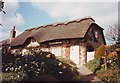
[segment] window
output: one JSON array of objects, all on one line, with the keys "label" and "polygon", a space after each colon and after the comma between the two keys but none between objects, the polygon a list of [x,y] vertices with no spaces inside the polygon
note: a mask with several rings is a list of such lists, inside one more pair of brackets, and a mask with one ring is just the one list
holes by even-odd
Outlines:
[{"label": "window", "polygon": [[36,40],[35,38],[31,38],[31,42],[33,43],[37,41]]},{"label": "window", "polygon": [[99,32],[95,31],[95,37],[98,38],[98,33]]},{"label": "window", "polygon": [[51,50],[51,52],[57,56],[61,56],[62,55],[62,51],[61,47],[52,47]]},{"label": "window", "polygon": [[98,42],[97,37],[98,39],[98,33],[99,32],[95,31],[95,36],[94,41],[97,42]]}]

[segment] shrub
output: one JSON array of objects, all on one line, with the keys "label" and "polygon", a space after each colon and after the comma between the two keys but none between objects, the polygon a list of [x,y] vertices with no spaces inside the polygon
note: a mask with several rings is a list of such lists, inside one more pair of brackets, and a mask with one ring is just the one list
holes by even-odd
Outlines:
[{"label": "shrub", "polygon": [[85,64],[85,66],[91,70],[92,71],[94,71],[98,66],[99,65],[98,60],[94,59],[95,60],[92,60]]},{"label": "shrub", "polygon": [[[34,50],[32,54],[31,52],[31,55],[22,55],[10,54],[6,56],[6,55],[4,56],[3,54],[3,59],[2,70],[4,74],[3,74],[5,77],[3,81],[10,81],[8,80],[23,81],[40,81],[41,76],[48,74],[53,75],[57,79],[61,81],[64,81],[75,80],[75,77],[78,76],[78,72],[77,71],[76,69],[72,69],[72,66],[68,64],[61,61],[55,57],[55,55],[49,52],[38,51],[40,52],[38,53],[37,54]],[[13,78],[6,79],[6,76],[8,76],[14,73],[15,71],[15,74],[18,74],[18,72],[22,72],[24,76],[21,76],[25,79],[20,78],[14,79],[12,79],[16,76],[12,75]],[[77,73],[74,73],[75,70]]]},{"label": "shrub", "polygon": [[113,61],[115,61],[117,58],[117,53],[114,51],[115,52],[111,52],[109,55],[108,53],[108,58]]},{"label": "shrub", "polygon": [[118,82],[116,81],[120,81],[120,71],[117,69],[110,69],[106,70],[102,69],[101,70],[97,72],[97,76],[103,81],[109,82],[114,81]]},{"label": "shrub", "polygon": [[2,73],[2,81],[5,82],[5,81],[14,82],[23,80],[26,76],[26,74],[22,71],[18,71],[20,72],[12,72],[6,73]]},{"label": "shrub", "polygon": [[102,46],[101,44],[95,52],[95,56],[94,54],[95,59],[97,59],[101,56],[105,56],[105,45],[103,43]]},{"label": "shrub", "polygon": [[62,56],[58,56],[57,58],[61,61],[67,64],[68,64],[73,67],[76,68],[78,66],[68,57],[63,58]]},{"label": "shrub", "polygon": [[112,53],[108,54],[109,64],[110,64],[110,68],[117,68],[118,64],[117,66],[117,53],[115,52],[110,52]]},{"label": "shrub", "polygon": [[[112,62],[110,65],[110,66],[106,71],[102,66],[101,69],[96,72],[98,78],[99,78],[103,81],[107,82],[111,81],[109,82],[114,81],[120,81],[120,70],[119,72],[118,68],[117,64],[116,64]],[[84,65],[92,71],[94,71],[94,70],[98,65],[98,60],[94,59],[96,60],[92,60],[90,61],[86,64]],[[114,66],[111,66],[112,65]]]},{"label": "shrub", "polygon": [[65,57],[64,59],[62,56],[58,56],[57,59],[58,59],[62,62],[66,64],[69,64],[71,67],[72,73],[76,76],[72,79],[76,80],[80,78],[78,76],[79,74],[77,70],[78,69],[76,64],[69,58]]}]

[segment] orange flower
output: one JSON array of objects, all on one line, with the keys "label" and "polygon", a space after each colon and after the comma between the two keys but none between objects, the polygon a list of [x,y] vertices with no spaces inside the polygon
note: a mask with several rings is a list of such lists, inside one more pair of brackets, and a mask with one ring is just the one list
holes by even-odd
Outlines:
[{"label": "orange flower", "polygon": [[115,52],[111,52],[108,56],[108,58],[112,58],[117,57],[117,53]]}]

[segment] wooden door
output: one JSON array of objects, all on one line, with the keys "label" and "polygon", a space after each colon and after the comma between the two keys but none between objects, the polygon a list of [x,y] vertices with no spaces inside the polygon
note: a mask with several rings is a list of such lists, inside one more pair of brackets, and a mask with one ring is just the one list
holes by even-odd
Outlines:
[{"label": "wooden door", "polygon": [[70,46],[70,58],[74,63],[78,65],[79,63],[79,45],[74,45],[76,46]]}]

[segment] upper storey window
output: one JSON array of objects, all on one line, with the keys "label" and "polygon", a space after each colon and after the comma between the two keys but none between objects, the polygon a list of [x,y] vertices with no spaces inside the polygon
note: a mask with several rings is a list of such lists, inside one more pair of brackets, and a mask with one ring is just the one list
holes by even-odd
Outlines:
[{"label": "upper storey window", "polygon": [[33,43],[37,41],[36,40],[35,38],[31,38],[31,42]]},{"label": "upper storey window", "polygon": [[98,33],[99,32],[95,31],[95,37],[98,38]]}]

